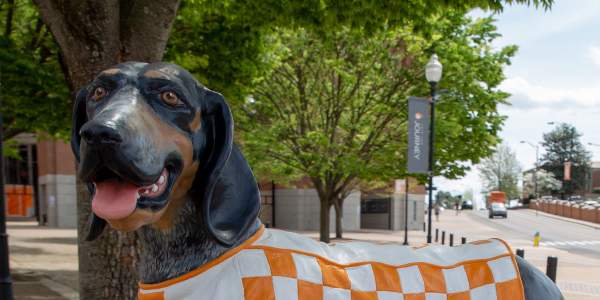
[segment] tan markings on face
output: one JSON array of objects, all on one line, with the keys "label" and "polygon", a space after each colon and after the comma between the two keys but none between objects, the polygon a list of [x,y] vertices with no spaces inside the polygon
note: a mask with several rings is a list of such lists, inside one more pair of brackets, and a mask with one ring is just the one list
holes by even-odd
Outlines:
[{"label": "tan markings on face", "polygon": [[190,130],[193,132],[197,132],[201,127],[201,115],[200,111],[197,111],[191,123],[190,121],[189,127],[190,125]]},{"label": "tan markings on face", "polygon": [[117,68],[110,68],[112,69],[108,69],[101,72],[101,74],[106,75],[114,75],[118,74],[121,70]]},{"label": "tan markings on face", "polygon": [[153,78],[170,79],[169,78],[165,73],[157,71],[158,70],[150,70],[144,73],[145,78],[146,77]]}]

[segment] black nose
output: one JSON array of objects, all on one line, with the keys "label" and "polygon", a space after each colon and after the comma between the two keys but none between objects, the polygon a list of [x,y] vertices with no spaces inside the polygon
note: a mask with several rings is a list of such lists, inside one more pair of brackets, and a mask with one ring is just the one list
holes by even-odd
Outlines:
[{"label": "black nose", "polygon": [[104,124],[91,122],[86,124],[81,128],[80,133],[81,137],[85,140],[87,144],[117,144],[122,142],[122,137],[119,132],[115,129]]}]

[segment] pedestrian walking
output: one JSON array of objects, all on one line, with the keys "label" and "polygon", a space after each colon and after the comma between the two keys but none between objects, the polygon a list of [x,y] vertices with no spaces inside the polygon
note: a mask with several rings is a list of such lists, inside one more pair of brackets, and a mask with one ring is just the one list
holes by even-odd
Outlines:
[{"label": "pedestrian walking", "polygon": [[440,207],[439,204],[436,203],[434,207],[434,212],[436,220],[436,222],[439,222]]}]

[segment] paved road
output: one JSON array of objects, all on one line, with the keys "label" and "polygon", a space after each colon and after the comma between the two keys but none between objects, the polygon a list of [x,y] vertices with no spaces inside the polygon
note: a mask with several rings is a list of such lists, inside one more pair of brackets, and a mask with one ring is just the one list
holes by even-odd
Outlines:
[{"label": "paved road", "polygon": [[496,218],[492,220],[488,218],[487,211],[474,211],[469,214],[476,221],[502,231],[505,239],[515,238],[522,239],[531,239],[536,232],[540,232],[542,239],[542,246],[556,248],[593,258],[600,259],[600,229],[539,214],[538,216],[533,210],[511,210],[508,214],[508,218],[504,219]]}]

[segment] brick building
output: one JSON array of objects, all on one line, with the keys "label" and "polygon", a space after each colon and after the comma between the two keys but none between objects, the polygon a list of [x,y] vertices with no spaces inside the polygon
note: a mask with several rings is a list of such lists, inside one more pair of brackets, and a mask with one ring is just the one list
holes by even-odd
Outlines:
[{"label": "brick building", "polygon": [[62,141],[44,137],[38,137],[33,134],[20,134],[13,139],[18,143],[17,150],[19,158],[9,157],[4,157],[4,167],[7,213],[10,218],[36,218],[41,224],[54,227],[75,228],[77,224],[76,207],[75,160],[68,144]]}]

